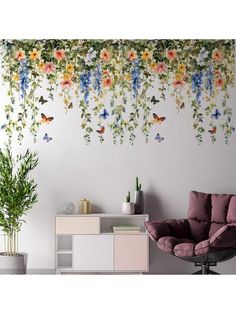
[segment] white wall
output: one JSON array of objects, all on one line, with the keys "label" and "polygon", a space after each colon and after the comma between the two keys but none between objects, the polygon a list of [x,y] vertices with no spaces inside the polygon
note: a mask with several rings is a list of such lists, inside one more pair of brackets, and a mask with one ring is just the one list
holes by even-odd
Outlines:
[{"label": "white wall", "polygon": [[[198,146],[195,140],[192,125],[192,114],[190,106],[177,115],[174,100],[168,97],[165,103],[159,104],[158,112],[163,113],[167,119],[160,128],[161,134],[166,138],[162,143],[158,143],[151,139],[149,144],[145,144],[142,136],[138,137],[133,147],[128,143],[115,146],[108,140],[101,146],[96,140],[89,146],[85,146],[80,127],[80,118],[79,111],[75,108],[65,115],[62,101],[59,97],[44,106],[42,112],[49,114],[53,113],[54,121],[48,126],[42,126],[39,132],[39,139],[35,145],[27,131],[21,148],[15,143],[14,147],[16,151],[28,149],[39,151],[40,164],[33,174],[38,185],[39,202],[27,216],[20,237],[20,246],[21,250],[28,253],[28,266],[29,272],[51,272],[53,267],[53,215],[59,210],[62,203],[66,200],[70,200],[78,206],[79,200],[85,197],[91,200],[96,211],[109,212],[119,212],[124,198],[128,190],[134,191],[135,177],[139,175],[144,190],[146,207],[151,219],[186,218],[187,212],[189,191],[193,189],[206,192],[225,193],[236,193],[236,168],[235,164],[236,144],[236,135],[233,135],[228,146],[224,144],[223,138],[212,145],[209,139],[205,144]],[[151,241],[150,246],[150,269],[152,273],[191,273],[194,269],[193,265],[163,253]],[[236,273],[235,258],[217,267],[218,271],[225,273]],[[235,106],[236,88],[231,90],[229,104],[234,108],[233,123],[236,126],[236,110]],[[50,143],[46,143],[41,139],[46,131],[54,138]],[[1,104],[5,104],[7,100],[4,89],[0,89]],[[3,250],[3,242],[1,238],[0,249]],[[3,134],[1,140],[1,146],[5,139]]]}]

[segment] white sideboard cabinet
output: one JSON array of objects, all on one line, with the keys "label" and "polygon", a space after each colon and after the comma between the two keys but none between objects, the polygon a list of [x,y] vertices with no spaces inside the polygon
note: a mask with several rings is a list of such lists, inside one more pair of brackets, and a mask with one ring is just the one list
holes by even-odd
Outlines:
[{"label": "white sideboard cabinet", "polygon": [[[56,215],[54,218],[54,265],[57,273],[83,272],[94,273],[118,272],[129,273],[141,273],[149,271],[149,238],[144,226],[144,222],[150,218],[146,214],[140,215],[98,214],[89,214],[87,215]],[[113,233],[112,226],[118,225],[135,225],[140,227],[140,233],[121,233],[123,234]]]}]

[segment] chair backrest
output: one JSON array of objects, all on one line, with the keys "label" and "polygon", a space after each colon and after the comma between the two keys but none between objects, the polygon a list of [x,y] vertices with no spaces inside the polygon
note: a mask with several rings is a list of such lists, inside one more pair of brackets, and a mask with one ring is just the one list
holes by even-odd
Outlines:
[{"label": "chair backrest", "polygon": [[236,223],[236,196],[229,194],[213,194],[191,191],[190,194],[188,216],[189,225],[192,238],[195,242],[199,242],[209,238],[219,229],[224,225],[231,223]]}]

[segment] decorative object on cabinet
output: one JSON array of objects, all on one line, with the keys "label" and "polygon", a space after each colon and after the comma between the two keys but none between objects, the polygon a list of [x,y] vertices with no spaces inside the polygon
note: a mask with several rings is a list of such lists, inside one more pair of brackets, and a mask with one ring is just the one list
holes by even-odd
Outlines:
[{"label": "decorative object on cabinet", "polygon": [[141,226],[130,225],[126,225],[122,226],[118,225],[119,226],[112,226],[113,231],[114,233],[123,234],[128,234],[139,233],[141,228],[139,227]]},{"label": "decorative object on cabinet", "polygon": [[134,203],[130,202],[130,191],[129,191],[127,196],[126,197],[126,202],[123,202],[122,207],[122,214],[126,215],[130,215],[134,214],[135,210],[134,205]]},{"label": "decorative object on cabinet", "polygon": [[30,176],[30,172],[38,165],[37,153],[31,153],[28,149],[24,154],[20,154],[13,158],[10,145],[6,145],[4,150],[0,149],[0,226],[4,234],[5,252],[0,252],[0,273],[5,274],[24,274],[26,271],[25,254],[18,252],[18,234],[24,221],[23,218],[37,201],[37,196],[36,191],[37,185]]},{"label": "decorative object on cabinet", "polygon": [[[55,269],[57,273],[90,272],[109,272],[140,273],[149,271],[149,238],[143,223],[149,219],[148,215],[132,215],[110,214],[91,214],[89,215],[56,215],[54,220],[55,252]],[[125,226],[128,228],[134,226],[139,229],[139,233],[130,234],[128,230],[120,234],[112,232],[113,226]]]},{"label": "decorative object on cabinet", "polygon": [[61,208],[63,213],[69,215],[73,213],[74,213],[75,209],[75,207],[74,203],[70,201],[67,201],[63,203],[62,208]]},{"label": "decorative object on cabinet", "polygon": [[136,178],[136,188],[134,196],[134,200],[135,214],[143,214],[144,212],[144,197],[142,189],[142,186],[140,182],[139,184],[139,180],[137,176]]},{"label": "decorative object on cabinet", "polygon": [[81,214],[90,214],[91,212],[91,202],[89,200],[85,199],[84,199],[80,201],[80,205],[79,212]]}]

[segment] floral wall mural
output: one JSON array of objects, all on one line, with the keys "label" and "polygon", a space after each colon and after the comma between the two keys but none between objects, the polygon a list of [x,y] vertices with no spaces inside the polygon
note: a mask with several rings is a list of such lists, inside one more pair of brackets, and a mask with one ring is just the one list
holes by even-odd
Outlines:
[{"label": "floral wall mural", "polygon": [[[137,128],[141,130],[147,143],[151,128],[159,126],[163,123],[168,123],[167,118],[158,113],[158,108],[166,99],[167,94],[175,97],[176,109],[179,113],[190,105],[192,110],[193,126],[197,143],[201,143],[209,136],[213,144],[216,140],[218,132],[223,132],[226,144],[235,129],[231,122],[233,111],[228,105],[229,89],[234,86],[235,80],[234,75],[235,45],[233,40],[1,40],[1,48],[3,77],[3,82],[7,85],[9,101],[5,106],[5,122],[1,127],[11,139],[12,135],[16,131],[20,144],[23,139],[23,129],[28,128],[36,142],[38,128],[42,125],[54,123],[53,111],[50,116],[45,116],[43,108],[58,94],[63,98],[65,113],[69,110],[80,110],[81,123],[84,139],[87,144],[91,142],[91,134],[96,134],[102,144],[106,132],[111,131],[114,143],[123,143],[126,137],[133,145],[136,135]],[[40,95],[40,89],[46,80],[48,97]],[[160,143],[164,140],[158,129],[154,140]],[[148,91],[153,88],[157,80],[158,84],[153,95],[148,96]],[[43,140],[49,142],[53,139],[46,133]],[[105,95],[109,95],[109,101],[104,101]]]}]

